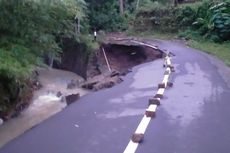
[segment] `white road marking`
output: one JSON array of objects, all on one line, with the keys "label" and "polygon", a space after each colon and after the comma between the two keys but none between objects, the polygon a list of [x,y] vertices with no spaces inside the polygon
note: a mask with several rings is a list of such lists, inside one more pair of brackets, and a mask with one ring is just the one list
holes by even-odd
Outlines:
[{"label": "white road marking", "polygon": [[146,116],[145,114],[141,121],[135,132],[136,133],[144,134],[151,119],[151,118]]},{"label": "white road marking", "polygon": [[[145,114],[144,117],[142,119],[135,132],[136,133],[144,134],[147,128],[149,123],[150,123],[151,119],[151,117],[147,117]],[[136,150],[139,144],[140,143],[136,143],[131,140],[130,141],[125,150],[123,153],[135,153]]]},{"label": "white road marking", "polygon": [[[145,114],[138,126],[135,132],[137,134],[144,134],[151,120],[151,117],[147,117]],[[135,153],[137,148],[139,144],[140,143],[136,143],[131,140],[130,140],[126,148],[123,153]],[[168,82],[171,71],[171,70],[168,66],[166,69],[166,73],[168,70],[168,74],[165,74],[163,79],[162,83],[166,83],[164,84],[167,85],[167,81]],[[147,111],[152,112],[156,112],[157,106],[156,104],[150,104],[146,110]],[[157,92],[157,95],[162,95],[162,97],[165,90],[165,88],[159,88]],[[165,62],[168,65],[166,66],[171,65],[170,57],[166,55]],[[159,99],[160,101],[160,98]]]},{"label": "white road marking", "polygon": [[167,85],[167,83],[169,79],[169,75],[164,75],[164,77],[162,83],[165,84],[165,88]]},{"label": "white road marking", "polygon": [[169,56],[167,59],[166,57],[166,64],[167,66],[171,65],[171,61]]},{"label": "white road marking", "polygon": [[163,95],[163,94],[165,90],[165,88],[159,88],[157,92],[157,95]]},{"label": "white road marking", "polygon": [[158,105],[153,104],[149,105],[149,106],[146,110],[146,111],[155,112],[156,112],[157,106]]},{"label": "white road marking", "polygon": [[135,153],[136,150],[139,144],[140,143],[136,143],[131,140],[130,139],[129,143],[126,148],[124,152],[122,153]]},{"label": "white road marking", "polygon": [[171,73],[171,69],[168,67],[167,67],[165,72],[168,72],[169,75]]}]

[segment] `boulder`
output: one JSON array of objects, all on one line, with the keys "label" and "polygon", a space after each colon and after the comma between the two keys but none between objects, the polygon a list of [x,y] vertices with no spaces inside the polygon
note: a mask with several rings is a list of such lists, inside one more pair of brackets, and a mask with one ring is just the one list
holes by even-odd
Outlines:
[{"label": "boulder", "polygon": [[57,97],[61,97],[62,95],[62,94],[59,90],[56,95]]},{"label": "boulder", "polygon": [[78,93],[76,94],[67,95],[66,97],[65,97],[67,105],[69,105],[76,101],[80,98],[80,94]]}]

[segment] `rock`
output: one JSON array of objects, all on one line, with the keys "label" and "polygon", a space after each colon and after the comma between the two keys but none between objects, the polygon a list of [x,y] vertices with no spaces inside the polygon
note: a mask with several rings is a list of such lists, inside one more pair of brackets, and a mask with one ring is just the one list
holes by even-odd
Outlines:
[{"label": "rock", "polygon": [[88,82],[82,85],[82,88],[88,89],[92,90],[97,83],[99,83],[99,81],[95,81],[93,82]]},{"label": "rock", "polygon": [[62,97],[61,98],[61,102],[66,102],[66,100],[64,96]]},{"label": "rock", "polygon": [[80,98],[80,94],[78,93],[76,94],[72,94],[65,97],[67,105],[69,105],[76,101]]},{"label": "rock", "polygon": [[168,82],[167,85],[169,87],[173,87],[173,83],[172,82]]},{"label": "rock", "polygon": [[117,76],[112,78],[107,78],[104,80],[95,85],[94,86],[93,90],[96,91],[101,90],[99,89],[110,88],[119,83],[123,81],[120,77]]},{"label": "rock", "polygon": [[33,88],[34,90],[38,90],[42,88],[42,84],[38,81],[34,81],[36,82],[33,82]]},{"label": "rock", "polygon": [[77,85],[78,87],[79,82],[76,80],[70,80],[72,81],[68,84],[67,85],[67,89],[72,89],[76,87]]},{"label": "rock", "polygon": [[98,84],[94,86],[93,90],[96,91],[101,90],[99,89],[110,88],[112,87],[116,84],[112,81],[106,81],[108,82],[103,82]]},{"label": "rock", "polygon": [[120,72],[116,71],[112,71],[114,72],[111,72],[110,77],[112,77],[120,75]]},{"label": "rock", "polygon": [[59,90],[56,95],[57,97],[61,97],[62,95],[62,94]]}]

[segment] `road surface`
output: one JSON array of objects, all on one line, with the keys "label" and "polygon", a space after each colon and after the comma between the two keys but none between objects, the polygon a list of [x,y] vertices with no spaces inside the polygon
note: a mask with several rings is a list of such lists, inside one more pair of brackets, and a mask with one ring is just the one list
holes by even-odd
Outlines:
[{"label": "road surface", "polygon": [[[174,83],[174,87],[166,90],[160,107],[157,109],[156,118],[151,121],[146,131],[143,143],[140,144],[136,152],[139,153],[230,153],[230,124],[229,120],[230,116],[230,70],[220,61],[194,49],[189,48],[179,42],[155,40],[154,42],[159,48],[168,50],[172,52],[176,55],[172,60],[177,71],[171,76]],[[163,60],[157,60],[152,62],[143,64],[136,67],[124,78],[124,82],[112,88],[90,94],[82,98],[77,102],[71,105],[61,112],[40,124],[6,145],[0,149],[0,153],[122,153],[126,147],[132,135],[142,118],[148,103],[148,99],[156,94],[158,84],[162,81],[164,70],[162,66]]]}]

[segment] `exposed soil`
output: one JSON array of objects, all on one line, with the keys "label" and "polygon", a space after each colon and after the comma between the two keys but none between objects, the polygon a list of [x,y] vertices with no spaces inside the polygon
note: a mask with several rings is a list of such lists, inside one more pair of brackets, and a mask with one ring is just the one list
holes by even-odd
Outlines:
[{"label": "exposed soil", "polygon": [[[128,73],[131,68],[142,63],[148,62],[154,60],[163,56],[163,52],[158,49],[151,48],[143,45],[136,44],[131,42],[132,38],[124,38],[126,37],[119,38],[114,36],[109,38],[101,46],[91,57],[88,64],[87,75],[87,82],[82,87],[89,89],[98,90],[103,88],[107,88],[111,87],[116,84],[121,82],[123,80],[119,77]],[[106,57],[107,57],[109,65],[106,62]],[[112,69],[109,72],[109,66]],[[103,50],[106,52],[104,56]],[[111,75],[115,73],[117,75]]]}]

